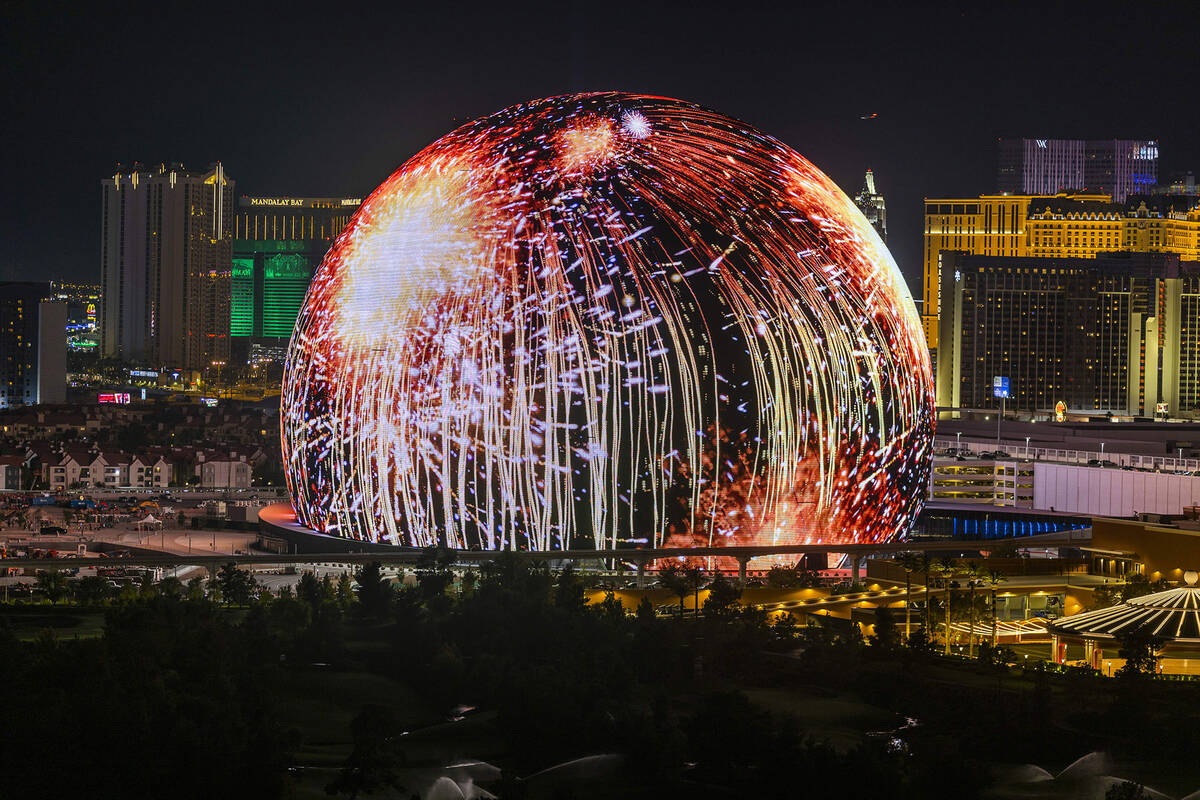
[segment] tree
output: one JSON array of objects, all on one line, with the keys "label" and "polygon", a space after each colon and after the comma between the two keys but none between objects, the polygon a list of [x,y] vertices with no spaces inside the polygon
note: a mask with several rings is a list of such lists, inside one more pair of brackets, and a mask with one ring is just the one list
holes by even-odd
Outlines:
[{"label": "tree", "polygon": [[472,595],[479,579],[478,575],[473,569],[469,569],[461,575],[460,582],[460,588],[463,595],[468,597]]},{"label": "tree", "polygon": [[422,549],[415,566],[417,581],[423,598],[430,599],[444,595],[447,589],[453,581],[453,574],[451,570],[455,560],[455,554],[447,548],[435,547],[428,547]]},{"label": "tree", "polygon": [[968,647],[968,657],[975,658],[975,613],[974,592],[977,584],[981,582],[983,571],[977,562],[970,560],[966,564],[965,574],[969,591],[969,608],[968,612],[969,622]]},{"label": "tree", "polygon": [[779,589],[791,588],[797,584],[797,572],[794,567],[778,566],[773,566],[768,571],[766,578],[766,582],[769,587]]},{"label": "tree", "polygon": [[327,574],[321,578],[320,585],[320,600],[322,604],[329,603],[337,603],[337,598],[336,589],[331,576]]},{"label": "tree", "polygon": [[1158,654],[1164,643],[1164,639],[1153,634],[1148,626],[1143,626],[1120,637],[1118,655],[1126,661],[1116,673],[1118,677],[1133,679],[1145,677],[1153,677],[1157,674]]},{"label": "tree", "polygon": [[870,638],[871,645],[885,651],[891,651],[895,649],[898,643],[898,634],[891,610],[885,606],[878,606],[875,611],[874,633]]},{"label": "tree", "polygon": [[247,571],[239,569],[234,562],[228,562],[219,569],[216,583],[226,604],[241,605],[247,605],[254,596],[257,584],[253,576]]},{"label": "tree", "polygon": [[932,611],[931,572],[933,568],[933,560],[928,551],[926,550],[920,553],[921,570],[924,575],[924,586],[925,604],[923,616],[924,620],[923,624],[927,633],[926,638],[931,639],[932,623]]},{"label": "tree", "polygon": [[350,726],[353,744],[353,750],[347,758],[337,778],[325,787],[329,795],[342,794],[355,798],[364,793],[373,793],[382,789],[404,790],[399,781],[397,770],[405,761],[404,755],[397,745],[400,732],[393,716],[383,707],[376,705],[366,705],[353,719]]},{"label": "tree", "polygon": [[76,589],[76,597],[81,604],[88,605],[99,605],[111,597],[112,593],[112,588],[107,579],[99,576],[87,576],[79,580]]},{"label": "tree", "polygon": [[349,608],[353,601],[354,597],[352,582],[348,574],[343,572],[338,581],[336,589],[336,597],[338,605],[344,610]]},{"label": "tree", "polygon": [[1001,583],[1008,580],[1002,571],[993,568],[988,570],[984,577],[988,583],[990,588],[992,619],[992,647],[996,648],[998,644],[998,621],[996,605],[996,586]]},{"label": "tree", "polygon": [[911,635],[911,574],[921,568],[921,561],[919,556],[914,553],[909,552],[900,554],[898,562],[905,573],[905,622],[904,639],[906,643]]},{"label": "tree", "polygon": [[554,602],[556,607],[572,611],[580,610],[586,606],[587,600],[584,594],[583,585],[572,564],[567,564],[559,574],[555,589]]},{"label": "tree", "polygon": [[664,588],[679,597],[680,601],[679,610],[679,616],[681,620],[683,615],[684,602],[691,589],[683,568],[678,562],[673,561],[668,563],[659,570],[659,584]]},{"label": "tree", "polygon": [[653,625],[656,621],[656,616],[653,604],[647,596],[643,596],[636,609],[636,617],[639,623],[643,625]]},{"label": "tree", "polygon": [[742,593],[741,588],[736,586],[718,571],[714,575],[709,585],[709,594],[704,603],[703,608],[704,615],[709,618],[727,618],[739,604]]},{"label": "tree", "polygon": [[186,589],[186,596],[188,600],[193,601],[205,600],[204,581],[202,577],[197,576],[188,581]]},{"label": "tree", "polygon": [[182,595],[185,587],[180,579],[174,576],[168,576],[158,583],[158,587],[159,593],[168,597],[176,598]]},{"label": "tree", "polygon": [[355,581],[358,585],[359,605],[366,616],[379,618],[384,616],[388,613],[392,597],[392,585],[383,578],[380,562],[375,561],[364,565],[355,575]]},{"label": "tree", "polygon": [[694,594],[694,613],[698,614],[700,610],[699,605],[699,591],[704,587],[707,582],[707,577],[703,568],[698,564],[688,564],[684,570],[684,575]]},{"label": "tree", "polygon": [[302,573],[296,589],[296,596],[302,601],[306,603],[314,610],[321,604],[322,598],[322,592],[320,583],[312,571],[306,571]]},{"label": "tree", "polygon": [[770,627],[777,640],[783,643],[790,643],[794,641],[799,632],[799,627],[795,619],[792,614],[786,611],[781,611],[775,618]]},{"label": "tree", "polygon": [[950,655],[950,609],[952,585],[951,579],[957,569],[957,564],[955,559],[948,557],[937,559],[935,567],[945,584],[945,595],[944,599],[945,613],[944,654]]},{"label": "tree", "polygon": [[607,591],[602,600],[598,605],[593,608],[603,617],[613,620],[622,620],[627,616],[623,604],[612,591]]},{"label": "tree", "polygon": [[53,605],[68,592],[66,577],[56,570],[38,572],[35,588],[43,593]]},{"label": "tree", "polygon": [[1125,584],[1121,589],[1120,598],[1122,602],[1149,594],[1167,590],[1172,586],[1164,577],[1152,582],[1142,573],[1135,573],[1128,576]]}]

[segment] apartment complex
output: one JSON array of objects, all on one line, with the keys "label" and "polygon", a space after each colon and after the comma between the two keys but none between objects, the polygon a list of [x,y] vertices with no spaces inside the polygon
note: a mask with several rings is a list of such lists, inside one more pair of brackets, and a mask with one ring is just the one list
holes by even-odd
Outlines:
[{"label": "apartment complex", "polygon": [[154,488],[167,488],[172,482],[172,464],[161,456],[142,456],[116,452],[94,452],[83,449],[65,450],[56,462],[46,463],[41,466],[43,484],[52,491],[58,491],[82,488],[104,488],[113,489],[123,487]]}]

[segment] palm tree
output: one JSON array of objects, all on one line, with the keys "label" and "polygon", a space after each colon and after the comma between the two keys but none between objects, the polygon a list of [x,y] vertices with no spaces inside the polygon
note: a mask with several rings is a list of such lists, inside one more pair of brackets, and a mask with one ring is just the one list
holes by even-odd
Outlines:
[{"label": "palm tree", "polygon": [[1002,571],[993,568],[988,570],[984,578],[990,585],[992,617],[992,646],[996,647],[998,643],[996,603],[996,586],[1000,583],[1005,582],[1007,579]]},{"label": "palm tree", "polygon": [[905,608],[905,628],[904,639],[906,644],[911,636],[911,574],[921,568],[921,560],[915,553],[907,552],[899,555],[898,562],[905,572],[906,581]]},{"label": "palm tree", "polygon": [[974,590],[983,573],[979,564],[973,560],[967,562],[965,570],[970,599],[969,616],[968,655],[973,659],[975,654],[975,640],[976,640],[974,623],[975,619]]},{"label": "palm tree", "polygon": [[950,655],[950,611],[951,589],[951,579],[957,569],[956,560],[950,557],[936,559],[935,568],[942,577],[945,584],[945,620],[944,643],[944,655]]},{"label": "palm tree", "polygon": [[683,574],[685,579],[694,593],[694,613],[698,616],[700,611],[698,598],[699,592],[708,582],[706,574],[703,567],[698,564],[689,564],[684,567]]},{"label": "palm tree", "polygon": [[684,604],[686,597],[691,591],[691,587],[683,568],[678,562],[670,561],[659,570],[658,581],[661,586],[680,598],[679,617],[682,621]]},{"label": "palm tree", "polygon": [[931,573],[933,566],[933,560],[928,551],[922,551],[920,556],[921,568],[924,574],[925,599],[924,618],[923,624],[927,635],[927,639],[931,641],[932,621],[931,595],[930,590]]}]

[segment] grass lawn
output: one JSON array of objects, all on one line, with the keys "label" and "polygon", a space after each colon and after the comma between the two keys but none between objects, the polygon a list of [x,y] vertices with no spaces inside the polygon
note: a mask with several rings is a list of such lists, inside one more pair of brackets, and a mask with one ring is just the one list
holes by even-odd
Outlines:
[{"label": "grass lawn", "polygon": [[760,688],[741,688],[753,703],[766,710],[776,713],[786,713],[796,718],[804,733],[818,740],[828,740],[832,746],[844,753],[864,740],[867,732],[894,729],[904,721],[899,716],[883,708],[866,703],[849,694],[828,695],[811,692],[804,689]]},{"label": "grass lawn", "polygon": [[[365,704],[381,705],[393,714],[401,730],[412,732],[402,737],[401,746],[410,768],[399,771],[401,782],[408,787],[423,787],[432,782],[447,764],[470,759],[492,759],[502,751],[504,744],[495,733],[492,714],[470,715],[457,722],[446,721],[446,709],[432,707],[421,693],[401,683],[373,673],[325,671],[315,669],[287,673],[281,689],[281,721],[298,729],[303,740],[295,753],[294,763],[303,769],[297,774],[293,788],[295,797],[326,797],[324,786],[333,779],[352,748],[350,722]],[[411,791],[400,794],[380,793],[379,797],[410,797]]]},{"label": "grass lawn", "polygon": [[20,640],[27,641],[35,639],[45,630],[50,630],[59,640],[75,638],[97,638],[103,634],[105,610],[72,606],[39,605],[10,605],[0,606],[0,624],[6,625]]},{"label": "grass lawn", "polygon": [[435,712],[427,706],[420,694],[397,682],[376,674],[361,672],[341,672],[313,669],[286,673],[282,691],[280,709],[282,722],[288,726],[295,726],[301,734],[302,744],[296,754],[297,763],[307,766],[340,766],[351,750],[350,721],[366,704],[382,705],[393,715],[402,729],[426,725],[437,719]]}]

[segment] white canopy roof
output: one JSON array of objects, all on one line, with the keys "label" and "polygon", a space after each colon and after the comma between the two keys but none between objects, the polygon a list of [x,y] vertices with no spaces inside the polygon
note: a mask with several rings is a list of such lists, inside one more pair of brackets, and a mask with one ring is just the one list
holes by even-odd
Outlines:
[{"label": "white canopy roof", "polygon": [[1046,627],[1051,633],[1093,639],[1115,639],[1137,630],[1145,628],[1148,632],[1165,640],[1200,644],[1200,589],[1196,585],[1196,573],[1188,572],[1185,576],[1188,585],[1132,599],[1115,606],[1086,612],[1055,620]]}]

